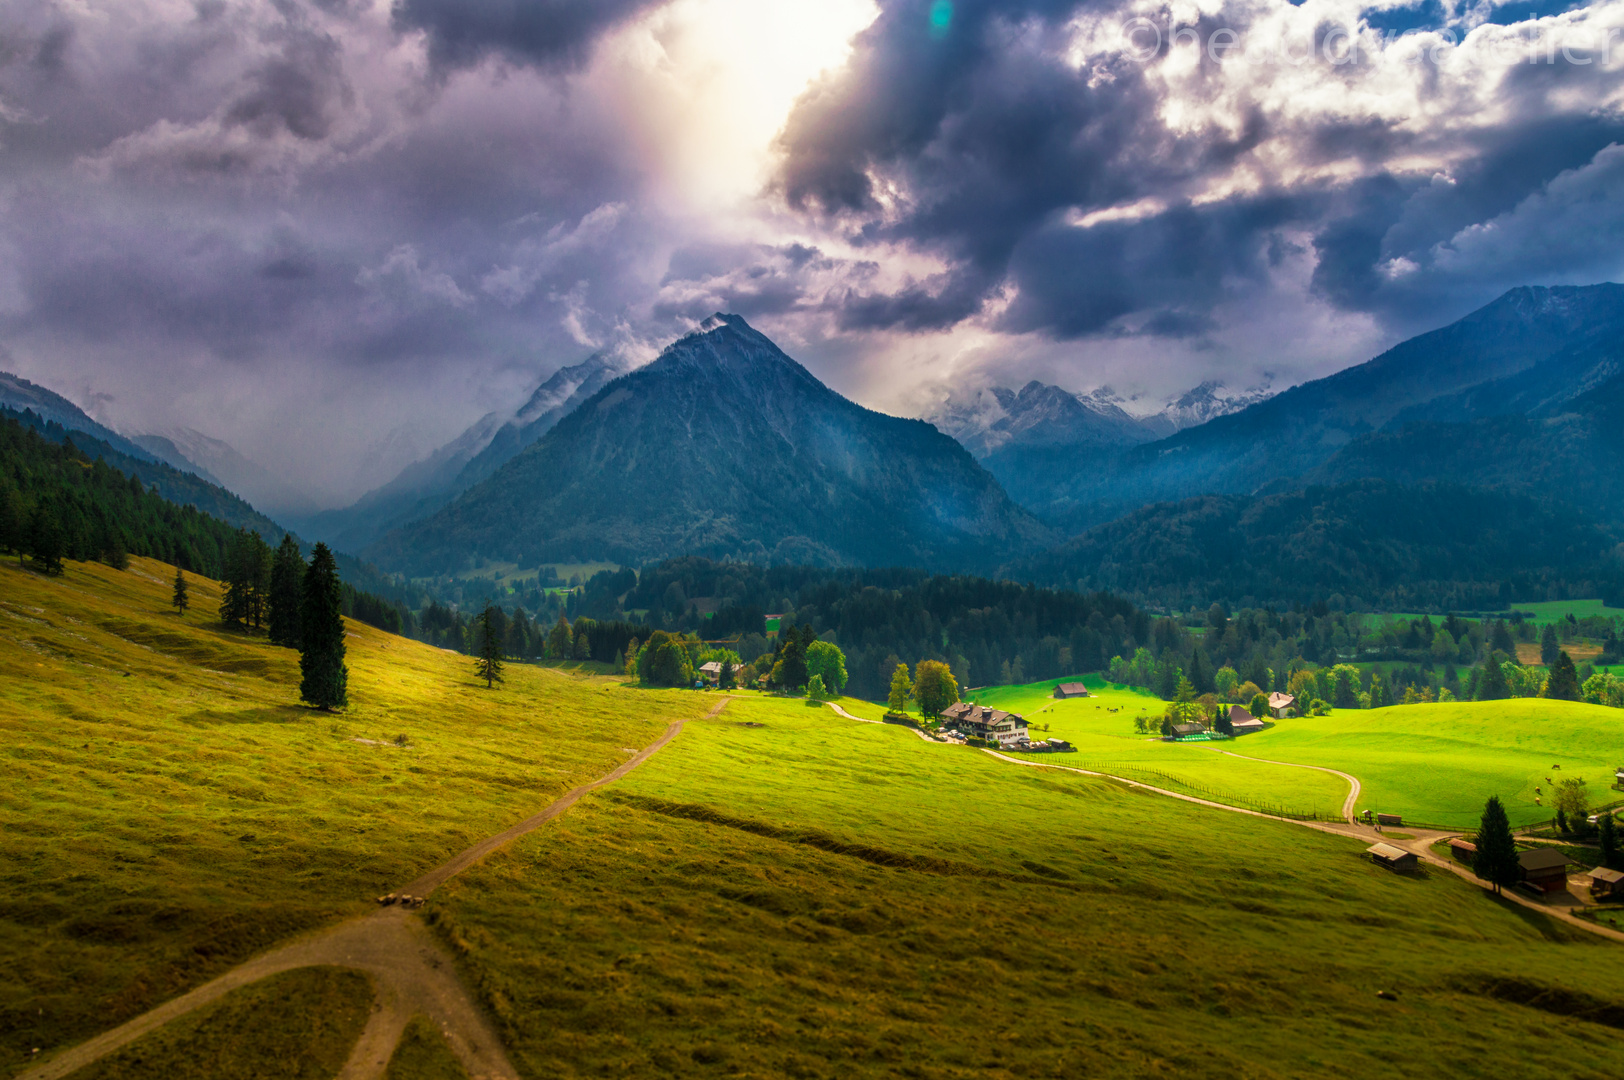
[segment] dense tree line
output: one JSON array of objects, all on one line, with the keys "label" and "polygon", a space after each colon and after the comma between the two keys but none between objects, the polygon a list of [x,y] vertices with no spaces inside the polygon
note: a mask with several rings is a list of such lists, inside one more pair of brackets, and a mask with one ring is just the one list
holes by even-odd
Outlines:
[{"label": "dense tree line", "polygon": [[642,569],[595,575],[582,590],[583,604],[605,617],[635,618],[650,628],[732,648],[744,663],[760,669],[763,656],[775,657],[760,674],[768,676],[787,635],[767,638],[766,616],[779,616],[785,629],[807,627],[812,637],[839,646],[849,681],[845,692],[876,701],[886,701],[896,667],[931,660],[947,663],[963,686],[1000,682],[1016,670],[1030,680],[1103,669],[1110,657],[1150,640],[1153,619],[1125,600],[1105,594],[1086,595],[964,576],[933,576],[919,570],[774,567],[682,557]]}]

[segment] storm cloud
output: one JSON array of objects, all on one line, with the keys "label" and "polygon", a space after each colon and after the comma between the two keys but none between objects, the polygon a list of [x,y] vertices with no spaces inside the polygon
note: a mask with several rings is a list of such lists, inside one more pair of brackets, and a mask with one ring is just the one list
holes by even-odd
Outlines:
[{"label": "storm cloud", "polygon": [[562,366],[604,347],[639,359],[719,308],[745,314],[841,391],[875,406],[904,411],[945,381],[1017,384],[1038,376],[1081,391],[1105,383],[1154,398],[1214,377],[1245,386],[1267,369],[1283,384],[1360,361],[1399,338],[1459,316],[1513,285],[1616,279],[1624,255],[1624,2],[1497,6],[1488,0],[1366,6],[1355,0],[1233,0],[1196,9],[1149,0],[240,0],[16,0],[0,9],[0,341],[14,370],[69,395],[129,432],[182,423],[220,437],[338,504]]}]

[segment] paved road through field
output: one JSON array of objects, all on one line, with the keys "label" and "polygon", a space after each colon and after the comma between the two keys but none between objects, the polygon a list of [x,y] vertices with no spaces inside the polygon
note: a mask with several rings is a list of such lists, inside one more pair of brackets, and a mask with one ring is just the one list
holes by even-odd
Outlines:
[{"label": "paved road through field", "polygon": [[[454,959],[430,933],[416,914],[394,905],[309,935],[251,960],[197,988],[20,1074],[17,1080],[57,1080],[236,989],[281,972],[308,966],[325,965],[358,969],[371,977],[376,991],[373,1012],[339,1076],[339,1080],[376,1080],[381,1077],[412,1015],[426,1015],[440,1030],[472,1080],[517,1080],[517,1074],[487,1018],[457,976]],[[441,884],[493,852],[567,811],[586,793],[620,779],[672,741],[682,730],[686,721],[674,721],[656,741],[601,778],[575,788],[524,821],[478,843],[400,889],[399,894],[425,898]],[[704,718],[719,716],[731,698],[724,698]]]}]

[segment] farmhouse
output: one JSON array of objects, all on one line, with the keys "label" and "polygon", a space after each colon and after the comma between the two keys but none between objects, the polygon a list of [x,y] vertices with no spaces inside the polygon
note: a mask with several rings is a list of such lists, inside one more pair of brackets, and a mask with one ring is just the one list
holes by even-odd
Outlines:
[{"label": "farmhouse", "polygon": [[1239,705],[1231,705],[1229,712],[1230,723],[1234,734],[1239,735],[1260,731],[1266,727],[1265,722],[1255,717],[1245,708]]},{"label": "farmhouse", "polygon": [[1522,870],[1524,885],[1546,893],[1564,891],[1567,886],[1567,868],[1571,860],[1554,848],[1543,847],[1518,853],[1518,860]]},{"label": "farmhouse", "polygon": [[1023,716],[965,702],[960,702],[948,707],[941,715],[944,722],[967,734],[1005,745],[1027,739],[1028,725]]},{"label": "farmhouse", "polygon": [[702,680],[707,684],[716,685],[720,681],[722,665],[721,661],[711,661],[700,666],[699,673]]},{"label": "farmhouse", "polygon": [[1393,870],[1407,870],[1417,868],[1419,858],[1411,852],[1387,843],[1377,843],[1366,849],[1372,861]]},{"label": "farmhouse", "polygon": [[1296,700],[1294,696],[1286,693],[1275,692],[1270,694],[1268,700],[1269,713],[1276,719],[1286,719],[1295,706]]},{"label": "farmhouse", "polygon": [[1063,699],[1075,697],[1085,697],[1089,696],[1086,686],[1078,682],[1059,683],[1054,689],[1053,696],[1057,699]]},{"label": "farmhouse", "polygon": [[1624,897],[1624,871],[1615,870],[1604,867],[1598,867],[1589,872],[1591,895],[1596,898],[1617,898]]}]

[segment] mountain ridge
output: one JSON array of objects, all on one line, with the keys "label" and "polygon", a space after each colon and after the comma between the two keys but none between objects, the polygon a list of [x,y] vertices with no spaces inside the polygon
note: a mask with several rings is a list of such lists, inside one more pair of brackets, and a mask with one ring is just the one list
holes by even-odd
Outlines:
[{"label": "mountain ridge", "polygon": [[994,566],[1013,551],[1030,551],[1056,538],[1013,502],[962,446],[926,422],[873,413],[829,389],[739,316],[718,314],[665,349],[653,363],[608,382],[526,450],[424,522],[397,529],[366,552],[381,565],[417,572],[442,569],[472,553],[526,565],[591,557],[632,564],[683,553],[783,562],[956,567]]}]

